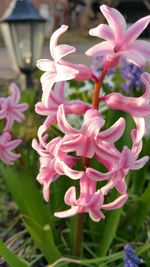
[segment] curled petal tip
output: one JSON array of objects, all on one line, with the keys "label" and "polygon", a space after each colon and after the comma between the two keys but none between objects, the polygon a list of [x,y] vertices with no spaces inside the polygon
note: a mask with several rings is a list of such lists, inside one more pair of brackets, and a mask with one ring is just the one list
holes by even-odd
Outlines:
[{"label": "curled petal tip", "polygon": [[68,29],[68,25],[62,24],[61,27],[63,29]]}]

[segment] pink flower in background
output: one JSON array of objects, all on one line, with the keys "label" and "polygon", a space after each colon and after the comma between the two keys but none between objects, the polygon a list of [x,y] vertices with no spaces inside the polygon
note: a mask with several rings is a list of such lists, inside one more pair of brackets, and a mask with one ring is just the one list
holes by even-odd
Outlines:
[{"label": "pink flower in background", "polygon": [[84,174],[80,179],[80,195],[78,199],[76,199],[76,191],[75,187],[73,187],[69,188],[65,195],[65,202],[66,204],[71,206],[72,207],[68,210],[59,212],[55,212],[55,216],[61,218],[69,217],[75,215],[79,213],[89,213],[90,216],[93,221],[100,221],[100,220],[105,218],[104,214],[102,213],[101,209],[110,210],[112,210],[120,207],[124,204],[128,197],[126,193],[122,195],[112,202],[107,204],[104,204],[104,198],[105,194],[107,194],[110,188],[107,186],[102,187],[101,189],[96,191],[96,182],[90,179]]},{"label": "pink flower in background", "polygon": [[17,139],[19,140],[12,140],[12,137],[10,133],[8,132],[4,132],[4,133],[0,135],[0,158],[4,163],[8,165],[12,165],[14,161],[18,159],[20,156],[20,154],[16,154],[13,152],[11,151],[14,149],[21,143],[21,140]]},{"label": "pink flower in background", "polygon": [[19,88],[13,83],[11,86],[12,95],[8,97],[0,99],[0,119],[6,119],[6,124],[4,130],[4,131],[8,131],[13,125],[15,121],[20,122],[22,122],[25,118],[23,111],[27,110],[28,106],[28,104],[24,103],[23,104],[19,104],[20,96]]},{"label": "pink flower in background", "polygon": [[53,59],[53,61],[48,59],[41,59],[37,61],[37,67],[41,70],[46,72],[41,76],[41,80],[43,92],[43,99],[48,99],[49,97],[50,92],[55,83],[57,82],[69,80],[74,78],[78,80],[83,81],[92,77],[92,72],[90,68],[82,64],[75,64],[62,60],[63,57],[71,53],[75,52],[75,48],[72,46],[67,45],[63,44],[58,45],[58,40],[63,33],[67,31],[68,27],[69,26],[63,25],[61,27],[52,34],[50,41],[50,52]]},{"label": "pink flower in background", "polygon": [[150,43],[142,40],[136,40],[148,25],[150,21],[150,15],[143,18],[138,21],[128,28],[127,27],[125,20],[121,13],[114,8],[109,7],[105,5],[100,6],[101,11],[105,17],[109,25],[101,24],[95,28],[94,28],[89,31],[90,35],[99,37],[106,40],[94,46],[86,51],[86,54],[90,56],[97,56],[104,55],[105,57],[103,63],[103,67],[106,69],[117,66],[121,57],[125,58],[136,65],[142,67],[145,63],[147,61],[147,57],[149,57],[150,51]]}]

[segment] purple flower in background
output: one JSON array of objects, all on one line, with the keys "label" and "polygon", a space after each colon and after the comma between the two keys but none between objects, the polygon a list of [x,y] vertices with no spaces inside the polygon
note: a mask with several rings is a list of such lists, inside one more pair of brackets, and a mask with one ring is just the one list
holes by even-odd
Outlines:
[{"label": "purple flower in background", "polygon": [[[100,56],[96,56],[93,58],[92,67],[93,74],[98,78],[99,78],[100,74],[101,76],[102,70],[102,63],[104,59],[104,56],[98,55]],[[104,80],[104,85],[105,85],[111,89],[114,87],[114,83],[113,78],[116,71],[116,69],[115,68],[111,68],[110,70],[109,68],[107,75]]]},{"label": "purple flower in background", "polygon": [[124,60],[123,62],[123,66],[121,70],[121,74],[124,80],[125,80],[123,84],[122,85],[122,89],[127,93],[134,89],[137,89],[142,87],[143,85],[140,79],[141,74],[144,72],[144,69],[137,66]]},{"label": "purple flower in background", "polygon": [[124,253],[125,251],[124,258],[124,267],[135,267],[139,266],[139,265],[142,261],[136,254],[135,250],[129,245],[125,245],[124,248]]}]

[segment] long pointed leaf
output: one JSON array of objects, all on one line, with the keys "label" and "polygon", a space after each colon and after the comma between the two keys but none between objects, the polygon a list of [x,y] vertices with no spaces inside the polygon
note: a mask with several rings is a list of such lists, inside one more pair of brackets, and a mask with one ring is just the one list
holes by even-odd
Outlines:
[{"label": "long pointed leaf", "polygon": [[11,267],[30,267],[30,264],[28,263],[24,260],[19,257],[9,250],[1,240],[0,241],[0,253],[1,255],[6,261],[9,265]]},{"label": "long pointed leaf", "polygon": [[37,246],[41,251],[45,257],[50,263],[60,258],[61,255],[58,250],[56,246],[54,245],[51,232],[52,230],[50,227],[50,225],[47,225],[43,228],[36,222],[27,216],[22,216],[22,219],[26,227],[31,235]]}]

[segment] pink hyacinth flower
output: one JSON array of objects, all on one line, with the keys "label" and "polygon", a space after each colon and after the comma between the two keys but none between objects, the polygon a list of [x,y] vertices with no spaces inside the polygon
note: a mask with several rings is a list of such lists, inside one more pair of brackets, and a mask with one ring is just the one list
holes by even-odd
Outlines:
[{"label": "pink hyacinth flower", "polygon": [[112,93],[105,96],[104,95],[104,99],[109,108],[117,110],[121,110],[126,112],[130,114],[133,118],[136,124],[138,130],[137,137],[137,142],[144,136],[145,132],[145,123],[144,118],[150,115],[150,106],[149,102],[150,98],[150,74],[144,72],[141,76],[141,80],[145,86],[145,93],[141,96],[137,98],[124,96],[119,93]]},{"label": "pink hyacinth flower", "polygon": [[[66,114],[73,114],[80,115],[84,114],[86,110],[87,110],[92,107],[88,104],[87,104],[80,100],[75,100],[69,101],[65,99],[65,91],[64,93],[65,87],[65,82],[60,82],[55,85],[54,90],[51,90],[50,95],[48,99],[41,99],[43,100],[42,102],[38,102],[35,106],[35,111],[39,114],[45,116],[47,116],[47,118],[44,123],[45,127],[46,126],[45,130],[53,123],[55,122],[57,118],[57,114],[58,108],[61,104],[63,104],[65,109]],[[46,104],[47,102],[47,106]]]},{"label": "pink hyacinth flower", "polygon": [[[105,163],[108,167],[108,172],[103,173],[96,170],[90,167],[86,169],[86,174],[89,178],[94,180],[95,181],[109,181],[109,184],[108,182],[110,188],[114,188],[115,187],[118,191],[119,193],[123,194],[127,191],[127,186],[125,181],[125,177],[129,172],[131,170],[137,170],[143,167],[149,159],[148,155],[140,159],[137,159],[141,150],[142,147],[140,142],[139,141],[138,145],[133,145],[132,151],[126,147],[124,147],[122,152],[120,153],[118,150],[118,160],[117,157],[112,160],[114,161],[109,161],[107,165],[105,161]],[[135,138],[136,137],[135,133],[136,132],[132,133],[133,142]]]},{"label": "pink hyacinth flower", "polygon": [[57,119],[60,130],[65,133],[65,135],[63,139],[62,148],[67,152],[76,151],[77,155],[79,156],[91,158],[93,157],[97,150],[99,150],[98,144],[103,146],[103,142],[106,143],[110,143],[110,146],[107,151],[107,149],[101,147],[102,154],[106,155],[107,158],[108,156],[110,147],[112,146],[111,144],[119,139],[123,132],[124,131],[125,123],[123,118],[120,118],[117,123],[114,124],[111,128],[99,133],[100,129],[104,124],[104,120],[96,109],[91,109],[87,111],[86,112],[84,116],[84,121],[82,126],[80,130],[74,128],[70,126],[66,119],[63,105],[61,105],[58,110],[57,115]]},{"label": "pink hyacinth flower", "polygon": [[28,104],[25,103],[21,104],[18,103],[20,99],[20,92],[18,87],[13,83],[11,86],[12,95],[6,98],[2,98],[2,99],[0,102],[0,119],[6,119],[6,124],[4,130],[4,131],[8,131],[12,126],[14,122],[15,121],[22,122],[25,118],[23,113],[22,112],[28,109]]},{"label": "pink hyacinth flower", "polygon": [[99,55],[106,56],[103,63],[103,67],[106,69],[117,66],[121,57],[125,58],[136,65],[142,67],[145,63],[150,53],[150,45],[148,42],[141,40],[136,40],[148,25],[150,21],[150,15],[143,18],[138,21],[128,28],[127,27],[126,23],[124,18],[119,11],[114,8],[108,7],[107,5],[103,5],[99,7],[101,11],[105,17],[109,25],[102,24],[90,30],[89,34],[106,40],[94,46],[86,51],[86,54],[90,56],[101,56]]},{"label": "pink hyacinth flower", "polygon": [[11,140],[12,138],[11,134],[8,132],[4,132],[4,133],[0,135],[0,158],[4,163],[8,165],[12,165],[14,161],[18,159],[20,156],[20,154],[16,154],[13,152],[11,151],[14,149],[21,143],[21,140],[17,139],[19,140]]},{"label": "pink hyacinth flower", "polygon": [[48,136],[46,135],[43,136],[42,133],[39,133],[40,137],[43,140],[39,144],[35,138],[32,143],[32,147],[37,151],[40,156],[40,170],[38,176],[37,174],[37,179],[39,183],[43,185],[43,194],[45,201],[49,202],[50,192],[50,186],[52,182],[58,179],[60,175],[66,175],[71,178],[74,179],[79,179],[82,175],[83,172],[78,171],[70,169],[72,168],[78,159],[74,157],[68,155],[61,150],[61,145],[62,141],[61,137],[58,137],[52,140],[51,142],[47,143],[46,142]]},{"label": "pink hyacinth flower", "polygon": [[62,44],[58,45],[58,40],[61,35],[65,32],[67,31],[68,27],[69,26],[63,25],[53,33],[50,40],[50,51],[53,61],[48,59],[41,59],[37,61],[37,67],[41,70],[45,72],[41,77],[41,81],[43,90],[44,98],[46,99],[49,95],[54,83],[62,81],[66,81],[75,78],[81,81],[83,81],[92,77],[92,71],[87,66],[80,64],[75,64],[62,60],[63,57],[71,53],[75,52],[75,48],[73,46]]},{"label": "pink hyacinth flower", "polygon": [[107,186],[107,185],[99,190],[96,191],[96,182],[91,180],[84,174],[81,178],[80,181],[80,195],[78,199],[76,199],[76,191],[75,187],[72,187],[66,192],[65,197],[65,202],[66,204],[71,206],[72,207],[68,210],[59,212],[55,212],[55,216],[61,218],[63,218],[73,216],[79,213],[89,213],[90,216],[92,220],[97,222],[105,218],[104,214],[102,213],[101,209],[109,210],[116,209],[120,207],[124,204],[127,199],[127,194],[124,194],[112,202],[107,204],[104,204],[104,196],[109,190],[109,186]]}]

